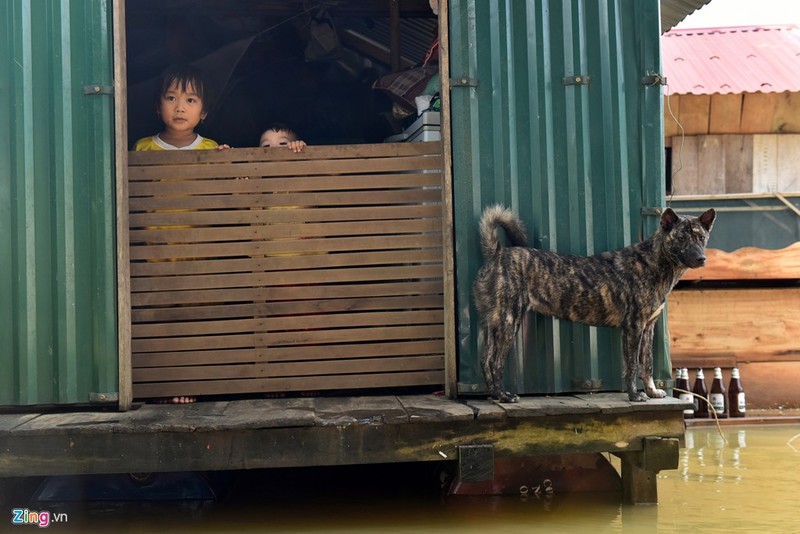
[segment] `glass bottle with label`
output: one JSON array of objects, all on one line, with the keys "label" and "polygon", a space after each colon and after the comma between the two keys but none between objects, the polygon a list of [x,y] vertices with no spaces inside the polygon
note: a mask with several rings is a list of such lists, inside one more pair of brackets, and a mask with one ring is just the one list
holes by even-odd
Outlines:
[{"label": "glass bottle with label", "polygon": [[746,408],[745,395],[744,389],[740,377],[739,369],[734,367],[731,372],[731,377],[728,389],[729,409],[730,417],[745,417]]},{"label": "glass bottle with label", "polygon": [[720,367],[715,367],[709,399],[710,404],[713,408],[716,414],[717,418],[728,418],[726,391],[723,382],[722,372]]},{"label": "glass bottle with label", "polygon": [[695,382],[692,391],[695,395],[693,396],[694,406],[694,418],[709,418],[709,410],[707,402],[708,392],[704,377],[703,369],[698,368],[696,372]]},{"label": "glass bottle with label", "polygon": [[[690,392],[688,368],[683,368],[678,370],[679,377],[676,384],[676,387],[684,391],[679,392],[678,398],[693,404],[693,396]],[[683,413],[685,418],[694,418],[694,405],[684,409]]]}]

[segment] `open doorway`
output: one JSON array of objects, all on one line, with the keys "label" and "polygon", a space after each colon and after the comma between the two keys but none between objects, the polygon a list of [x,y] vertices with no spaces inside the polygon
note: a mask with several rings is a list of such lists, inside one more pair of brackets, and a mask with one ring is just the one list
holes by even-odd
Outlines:
[{"label": "open doorway", "polygon": [[[138,399],[184,396],[238,395],[412,388],[441,389],[444,383],[444,322],[442,148],[437,136],[407,136],[402,132],[418,121],[415,97],[435,86],[437,20],[429,0],[321,2],[182,0],[126,2],[129,142],[159,131],[159,121],[152,109],[155,81],[166,65],[187,61],[201,67],[216,98],[199,133],[238,148],[225,151],[130,152],[128,170],[132,396]],[[288,122],[310,145],[302,154],[254,148],[264,125],[276,121]],[[423,79],[396,81],[391,72],[406,73],[422,62],[429,63]]]}]

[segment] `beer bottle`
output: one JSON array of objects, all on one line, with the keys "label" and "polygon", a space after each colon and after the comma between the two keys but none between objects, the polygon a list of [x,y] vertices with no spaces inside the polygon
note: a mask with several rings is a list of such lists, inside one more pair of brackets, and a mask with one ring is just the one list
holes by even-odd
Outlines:
[{"label": "beer bottle", "polygon": [[[693,403],[693,397],[690,392],[688,368],[683,368],[678,370],[679,376],[676,387],[684,391],[679,392],[679,399]],[[691,406],[683,410],[684,418],[694,418],[694,407]]]},{"label": "beer bottle", "polygon": [[709,411],[706,399],[707,399],[708,392],[704,377],[703,370],[699,367],[696,372],[696,376],[694,385],[692,391],[695,395],[693,396],[694,406],[694,418],[709,418]]},{"label": "beer bottle", "polygon": [[679,398],[680,393],[678,392],[676,388],[682,388],[681,384],[682,374],[682,368],[678,368],[674,371],[676,371],[675,376],[675,387],[673,390],[673,397],[675,398]]},{"label": "beer bottle", "polygon": [[716,413],[717,418],[728,418],[727,406],[726,391],[724,387],[721,368],[719,367],[715,367],[711,390],[709,397],[709,401],[711,405]]},{"label": "beer bottle", "polygon": [[730,417],[744,417],[746,410],[745,395],[738,368],[734,367],[731,371],[731,377],[728,389],[729,409]]}]

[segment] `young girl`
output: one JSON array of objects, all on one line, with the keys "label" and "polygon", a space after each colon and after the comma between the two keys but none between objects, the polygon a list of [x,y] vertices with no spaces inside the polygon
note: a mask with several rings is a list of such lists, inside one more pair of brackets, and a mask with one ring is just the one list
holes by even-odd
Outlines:
[{"label": "young girl", "polygon": [[178,65],[169,69],[163,76],[156,110],[164,125],[164,130],[156,135],[138,140],[134,147],[134,151],[165,150],[199,150],[220,148],[216,141],[201,136],[193,131],[207,116],[206,101],[206,90],[201,71],[192,65]]},{"label": "young girl", "polygon": [[[201,136],[193,131],[207,116],[206,102],[206,90],[201,71],[196,67],[189,65],[180,65],[169,68],[163,76],[156,110],[164,125],[164,130],[158,134],[137,140],[134,151],[171,150],[200,150],[228,148],[220,145],[215,141]],[[156,399],[153,401],[160,404],[168,403],[183,404],[196,402],[196,396],[176,396]]]}]

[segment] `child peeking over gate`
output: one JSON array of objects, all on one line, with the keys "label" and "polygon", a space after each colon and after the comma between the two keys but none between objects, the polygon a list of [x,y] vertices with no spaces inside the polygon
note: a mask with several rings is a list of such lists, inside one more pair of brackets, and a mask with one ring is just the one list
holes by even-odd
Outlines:
[{"label": "child peeking over gate", "polygon": [[306,143],[298,138],[297,134],[290,128],[286,125],[281,123],[272,123],[263,132],[259,140],[259,147],[271,147],[286,146],[292,151],[296,153],[300,152],[306,147]]}]

